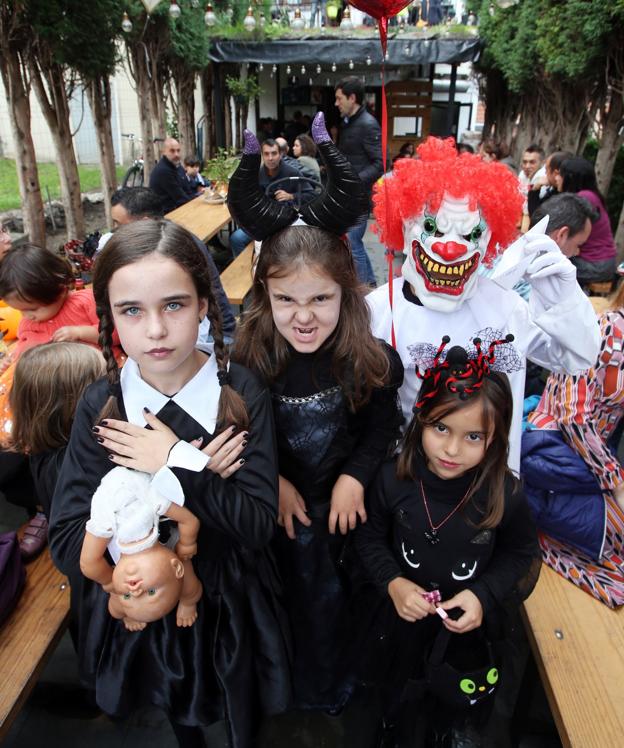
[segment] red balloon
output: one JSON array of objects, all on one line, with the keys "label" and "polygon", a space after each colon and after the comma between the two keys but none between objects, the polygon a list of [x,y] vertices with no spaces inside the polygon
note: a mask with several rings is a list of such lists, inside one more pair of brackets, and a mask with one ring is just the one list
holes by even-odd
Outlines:
[{"label": "red balloon", "polygon": [[389,18],[394,16],[404,8],[410,4],[411,0],[349,0],[349,4],[368,14],[378,20],[382,18]]}]

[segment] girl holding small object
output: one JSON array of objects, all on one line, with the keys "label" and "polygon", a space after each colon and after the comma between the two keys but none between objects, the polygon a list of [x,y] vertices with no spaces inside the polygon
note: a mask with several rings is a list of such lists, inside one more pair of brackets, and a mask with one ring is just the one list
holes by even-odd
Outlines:
[{"label": "girl holding small object", "polygon": [[[367,576],[378,591],[367,598],[366,606],[372,613],[371,647],[376,648],[371,667],[384,692],[391,713],[409,681],[421,679],[425,651],[442,628],[461,637],[485,624],[521,585],[524,598],[536,580],[540,561],[536,533],[525,499],[507,465],[508,437],[512,414],[512,395],[504,369],[513,370],[515,354],[508,337],[488,341],[475,340],[472,352],[455,345],[446,353],[447,336],[437,350],[425,345],[416,353],[417,366],[425,366],[419,398],[399,456],[383,467],[369,493],[369,518],[355,534],[356,547]],[[401,735],[399,730],[397,745],[408,745],[406,735]],[[446,709],[446,727],[454,724]],[[466,648],[473,646],[467,636]]]},{"label": "girl holding small object", "polygon": [[246,132],[246,152],[230,183],[228,201],[238,224],[256,240],[263,240],[251,293],[251,301],[237,334],[233,357],[259,374],[271,390],[277,434],[279,463],[279,530],[274,546],[285,589],[285,598],[294,636],[294,707],[339,712],[353,692],[353,671],[348,660],[353,629],[348,612],[349,593],[338,567],[347,533],[365,520],[364,491],[398,437],[401,417],[396,393],[402,382],[403,369],[397,354],[372,336],[367,309],[348,246],[341,236],[360,214],[358,198],[363,186],[328,136],[320,114],[311,128],[328,172],[328,190],[302,209],[303,225],[290,225],[298,216],[293,208],[265,198],[258,186],[259,147],[252,135]]},{"label": "girl holding small object", "polygon": [[26,245],[9,251],[0,264],[0,296],[7,305],[23,313],[18,327],[17,340],[11,359],[16,360],[27,349],[43,343],[70,341],[87,343],[98,346],[98,322],[93,295],[90,290],[72,291],[74,276],[69,262],[48,250],[34,245]]},{"label": "girl holding small object", "polygon": [[[102,479],[117,465],[152,475],[151,486],[169,501],[187,508],[201,522],[193,564],[204,591],[193,626],[178,628],[174,612],[133,633],[108,614],[108,595],[99,584],[85,581],[78,604],[91,625],[78,645],[82,680],[95,689],[97,703],[108,715],[123,716],[145,702],[166,710],[181,747],[204,746],[201,726],[224,720],[232,748],[250,748],[259,715],[284,710],[290,697],[285,643],[275,591],[279,586],[265,548],[274,533],[277,514],[277,470],[269,396],[249,371],[231,362],[223,342],[219,309],[214,297],[208,265],[187,231],[170,222],[144,220],[120,227],[102,251],[95,268],[94,291],[100,323],[100,340],[107,363],[107,376],[87,389],[80,403],[52,507],[50,545],[54,561],[63,572],[76,574],[93,497]],[[208,315],[215,349],[196,346],[198,320]],[[116,328],[128,359],[120,373],[112,352],[112,331]],[[107,551],[113,563],[120,557],[110,544]]]}]

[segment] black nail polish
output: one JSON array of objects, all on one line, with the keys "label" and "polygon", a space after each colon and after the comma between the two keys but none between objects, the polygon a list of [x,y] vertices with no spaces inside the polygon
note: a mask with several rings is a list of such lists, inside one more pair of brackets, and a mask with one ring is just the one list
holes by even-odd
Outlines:
[{"label": "black nail polish", "polygon": [[152,412],[148,409],[150,408],[145,407],[144,406],[143,411],[147,413],[151,413]]},{"label": "black nail polish", "polygon": [[243,436],[246,440],[249,436],[249,433],[248,432],[244,432]]},{"label": "black nail polish", "polygon": [[104,442],[104,438],[102,437],[97,437],[96,440],[98,443],[102,443]]},{"label": "black nail polish", "polygon": [[108,457],[110,460],[114,460],[115,459],[115,455],[111,454],[109,454]]},{"label": "black nail polish", "polygon": [[242,442],[242,445],[243,447],[247,445],[248,442],[246,440]]},{"label": "black nail polish", "polygon": [[106,426],[108,425],[108,421],[107,420],[103,420],[98,424],[101,426]]},{"label": "black nail polish", "polygon": [[239,460],[239,464],[241,464],[241,465],[245,464],[245,460],[246,459],[242,458]]},{"label": "black nail polish", "polygon": [[93,426],[92,428],[91,426],[91,431],[95,433],[97,433],[99,432],[99,428],[97,426]]}]

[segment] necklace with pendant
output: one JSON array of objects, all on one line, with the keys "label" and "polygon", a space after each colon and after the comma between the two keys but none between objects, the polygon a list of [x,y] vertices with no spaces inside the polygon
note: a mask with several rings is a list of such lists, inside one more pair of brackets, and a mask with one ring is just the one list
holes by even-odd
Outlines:
[{"label": "necklace with pendant", "polygon": [[465,494],[456,506],[436,525],[433,524],[422,479],[419,480],[423,502],[430,529],[424,531],[424,536],[430,545],[436,545],[440,540],[438,536],[438,530],[451,519],[454,514],[464,505],[474,485],[474,479]]}]

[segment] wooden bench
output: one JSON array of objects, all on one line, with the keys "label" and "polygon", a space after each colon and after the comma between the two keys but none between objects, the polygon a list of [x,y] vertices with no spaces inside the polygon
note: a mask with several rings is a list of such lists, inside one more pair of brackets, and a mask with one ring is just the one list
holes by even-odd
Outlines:
[{"label": "wooden bench", "polygon": [[543,564],[540,578],[534,592],[524,604],[523,618],[538,669],[560,737],[564,748],[608,748],[624,744],[624,609],[612,610]]},{"label": "wooden bench", "polygon": [[0,743],[3,740],[17,714],[28,697],[47,661],[54,650],[66,628],[69,619],[70,599],[69,585],[66,579],[53,565],[47,547],[40,556],[26,566],[27,573],[25,587],[16,608],[0,628]]},{"label": "wooden bench", "polygon": [[589,291],[590,296],[601,297],[605,297],[610,295],[612,291],[613,287],[612,281],[605,281],[601,282],[592,282],[586,285]]},{"label": "wooden bench", "polygon": [[242,306],[243,302],[253,283],[253,271],[254,243],[250,242],[241,254],[236,257],[225,269],[220,275],[221,282],[230,304]]}]

